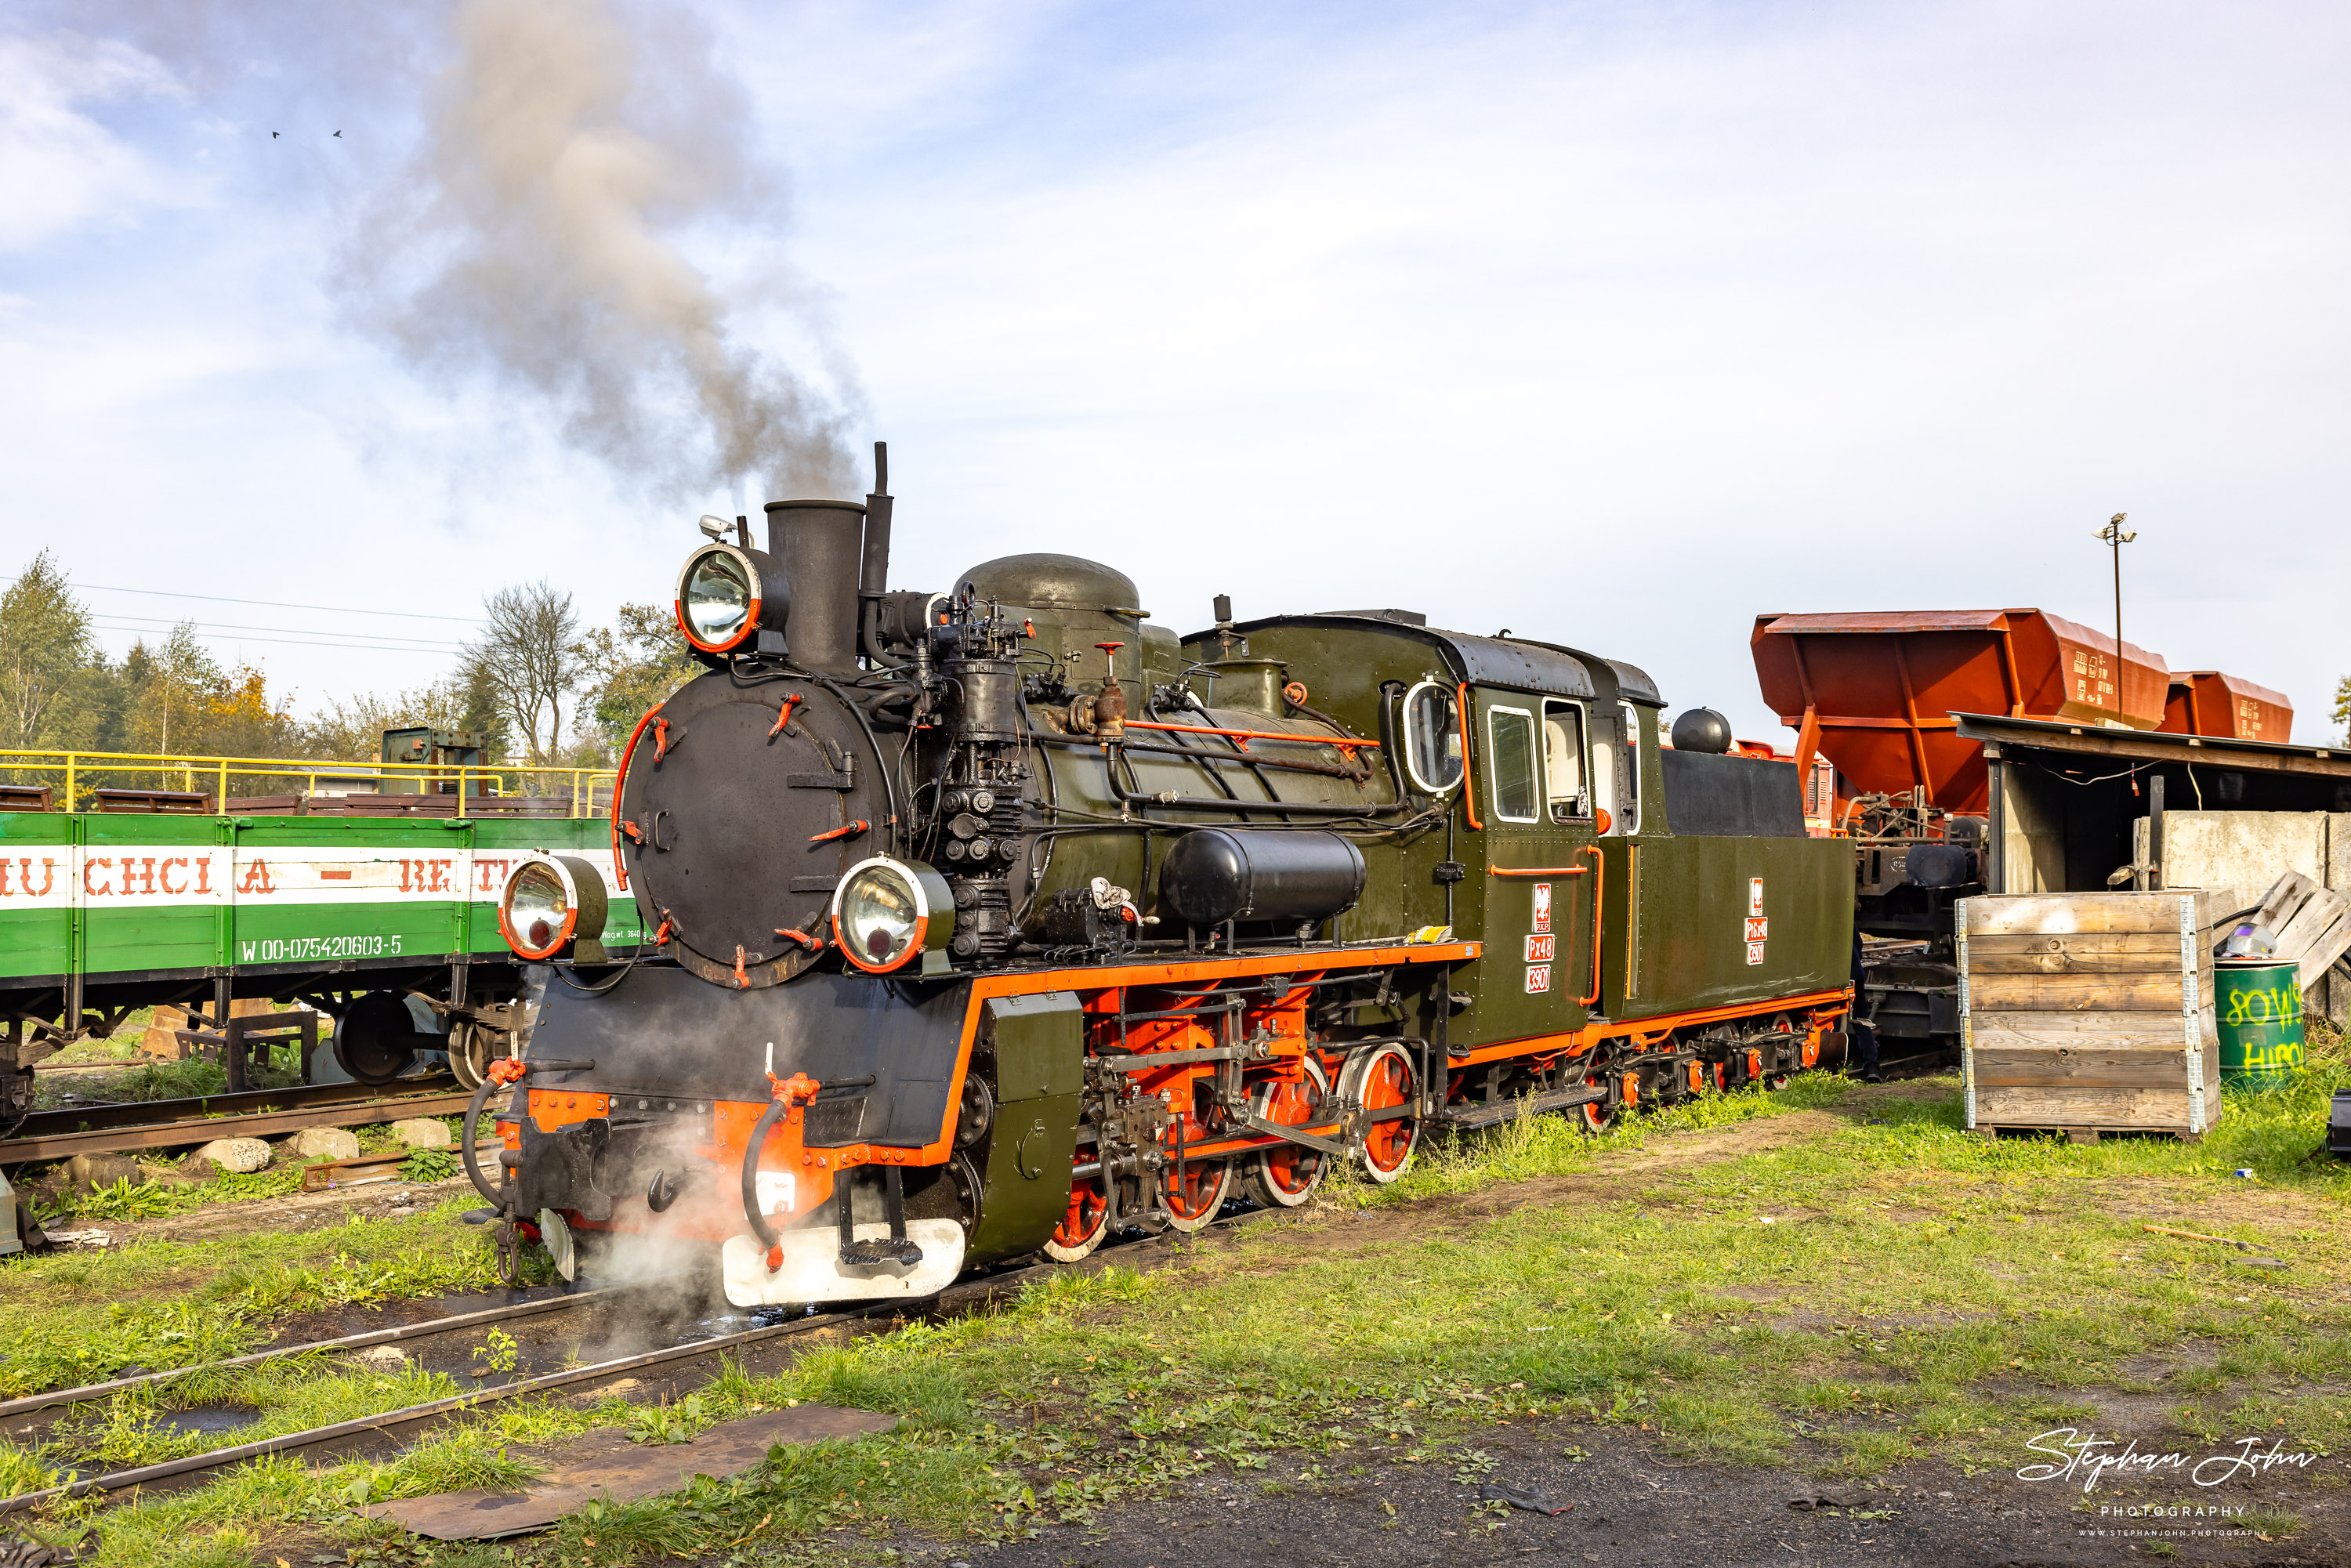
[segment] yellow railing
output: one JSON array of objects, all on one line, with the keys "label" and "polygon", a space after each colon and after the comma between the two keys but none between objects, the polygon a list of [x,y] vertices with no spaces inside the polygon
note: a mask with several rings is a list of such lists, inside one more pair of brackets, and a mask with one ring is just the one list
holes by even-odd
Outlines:
[{"label": "yellow railing", "polygon": [[[320,783],[372,786],[349,793],[406,793],[381,788],[389,780],[416,780],[416,793],[455,795],[460,818],[476,800],[517,796],[566,800],[571,817],[598,816],[597,787],[611,788],[618,779],[614,769],[528,766],[490,767],[423,763],[351,762],[17,748],[0,748],[0,779],[19,782],[28,774],[61,785],[59,810],[72,810],[89,789],[106,786],[91,780],[128,776],[164,779],[160,783],[122,783],[121,788],[151,788],[192,794],[210,790],[218,810],[229,810],[231,779],[267,779],[299,784],[299,792],[318,797]],[[528,787],[508,789],[509,779]]]}]

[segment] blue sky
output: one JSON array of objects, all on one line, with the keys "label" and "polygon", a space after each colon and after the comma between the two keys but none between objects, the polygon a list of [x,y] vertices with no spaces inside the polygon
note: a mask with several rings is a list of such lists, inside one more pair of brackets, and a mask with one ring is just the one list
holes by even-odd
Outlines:
[{"label": "blue sky", "polygon": [[[610,1],[649,53],[709,62],[695,89],[660,106],[747,177],[663,233],[726,303],[732,342],[840,397],[855,442],[891,441],[901,585],[935,586],[988,556],[1036,548],[1094,555],[1135,576],[1159,619],[1189,632],[1222,591],[1247,614],[1393,602],[1472,632],[1508,627],[1646,665],[1677,707],[1705,702],[1770,735],[1744,645],[1757,612],[2036,605],[2100,626],[2112,616],[2100,523],[2127,509],[2126,635],[2183,668],[2216,666],[2287,691],[2310,741],[2351,658],[2344,626],[2347,131],[2351,15],[2319,5],[635,6]],[[11,563],[47,542],[85,584],[465,617],[499,583],[547,576],[601,620],[623,599],[664,599],[701,511],[735,509],[726,484],[656,485],[563,439],[559,413],[521,386],[401,353],[352,282],[354,250],[415,149],[461,8],[418,4],[322,35],[316,8],[215,3],[181,12],[57,5],[0,20],[0,528]],[[119,648],[134,616],[193,613],[301,700],[421,683],[441,654],[258,641],[307,628],[441,642],[464,622],[351,618],[94,591]]]}]

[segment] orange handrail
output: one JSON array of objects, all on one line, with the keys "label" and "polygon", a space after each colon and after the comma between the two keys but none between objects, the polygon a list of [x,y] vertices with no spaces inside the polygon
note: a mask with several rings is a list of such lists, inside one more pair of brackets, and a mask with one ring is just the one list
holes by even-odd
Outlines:
[{"label": "orange handrail", "polygon": [[1579,852],[1589,853],[1595,857],[1599,873],[1593,883],[1593,925],[1590,947],[1591,993],[1579,1000],[1588,1009],[1599,1001],[1601,988],[1601,956],[1602,915],[1604,903],[1604,852],[1596,845],[1587,845]]},{"label": "orange handrail", "polygon": [[1477,816],[1474,801],[1474,781],[1468,720],[1468,706],[1466,683],[1458,685],[1457,695],[1457,714],[1461,739],[1463,773],[1462,779],[1464,806],[1468,826],[1474,831],[1483,831],[1482,825]]},{"label": "orange handrail", "polygon": [[1554,875],[1566,876],[1590,873],[1593,868],[1581,866],[1566,867],[1522,868],[1500,868],[1489,864],[1489,874],[1497,876],[1524,876]]},{"label": "orange handrail", "polygon": [[624,749],[615,774],[611,817],[611,849],[619,888],[623,892],[629,891],[629,876],[620,846],[622,825],[622,794],[635,746],[646,727],[665,705],[666,698],[649,708],[637,723]]}]

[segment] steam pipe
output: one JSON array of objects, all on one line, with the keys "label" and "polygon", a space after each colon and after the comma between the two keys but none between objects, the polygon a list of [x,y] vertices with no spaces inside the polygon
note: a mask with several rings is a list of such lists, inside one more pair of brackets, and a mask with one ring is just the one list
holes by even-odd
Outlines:
[{"label": "steam pipe", "polygon": [[747,1144],[741,1170],[741,1194],[746,1218],[764,1253],[778,1246],[780,1239],[761,1210],[757,1193],[757,1178],[761,1153],[770,1130],[789,1107],[781,1096],[772,1099],[755,1127]]},{"label": "steam pipe", "polygon": [[465,1171],[478,1192],[495,1207],[504,1211],[506,1197],[488,1184],[479,1166],[477,1150],[477,1123],[490,1093],[499,1084],[486,1073],[481,1082],[474,1092],[461,1124],[461,1157]]},{"label": "steam pipe", "polygon": [[858,593],[860,651],[873,663],[884,664],[880,622],[883,597],[886,593],[892,532],[893,498],[889,492],[886,442],[874,443],[874,490],[867,496]]}]

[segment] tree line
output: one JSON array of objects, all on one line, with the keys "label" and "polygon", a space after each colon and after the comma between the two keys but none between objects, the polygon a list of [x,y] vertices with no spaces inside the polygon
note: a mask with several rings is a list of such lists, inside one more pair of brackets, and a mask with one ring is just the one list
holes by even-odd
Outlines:
[{"label": "tree line", "polygon": [[641,714],[696,672],[667,606],[624,603],[611,626],[586,626],[572,596],[543,581],[504,587],[485,598],[480,630],[465,643],[452,667],[415,688],[392,694],[330,695],[308,716],[296,712],[291,693],[271,690],[263,671],[217,660],[190,621],[137,641],[118,661],[97,642],[91,612],[51,554],[45,549],[0,593],[0,747],[364,762],[377,759],[383,729],[418,726],[480,733],[496,766],[541,768],[611,767]]}]

